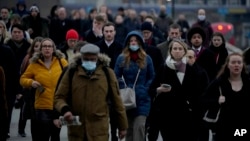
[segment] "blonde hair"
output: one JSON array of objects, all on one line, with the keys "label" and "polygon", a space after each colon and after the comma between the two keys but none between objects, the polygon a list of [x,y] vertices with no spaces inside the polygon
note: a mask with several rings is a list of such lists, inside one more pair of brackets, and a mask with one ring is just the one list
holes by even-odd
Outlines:
[{"label": "blonde hair", "polygon": [[8,31],[8,30],[4,21],[2,20],[0,20],[0,24],[3,26],[4,30],[2,34],[2,36],[4,39],[9,38],[11,37],[9,32]]},{"label": "blonde hair", "polygon": [[188,49],[188,45],[184,42],[179,39],[173,39],[170,43],[169,45],[168,54],[169,55],[172,57],[173,57],[171,53],[173,46],[174,43],[178,43],[183,47],[185,52],[184,57],[187,53]]},{"label": "blonde hair", "polygon": [[43,38],[40,43],[41,43],[40,47],[41,45],[40,50],[42,49],[42,45],[45,41],[50,41],[52,43],[54,52],[56,51],[56,46],[53,40],[49,38]]}]

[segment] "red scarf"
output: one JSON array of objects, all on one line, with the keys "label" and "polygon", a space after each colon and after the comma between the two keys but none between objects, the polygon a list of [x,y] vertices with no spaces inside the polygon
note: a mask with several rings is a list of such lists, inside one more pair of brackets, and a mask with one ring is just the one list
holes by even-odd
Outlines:
[{"label": "red scarf", "polygon": [[136,61],[139,57],[137,52],[130,52],[130,54],[131,60]]},{"label": "red scarf", "polygon": [[146,44],[151,45],[152,43],[152,38],[151,38],[147,40],[145,40],[145,42]]}]

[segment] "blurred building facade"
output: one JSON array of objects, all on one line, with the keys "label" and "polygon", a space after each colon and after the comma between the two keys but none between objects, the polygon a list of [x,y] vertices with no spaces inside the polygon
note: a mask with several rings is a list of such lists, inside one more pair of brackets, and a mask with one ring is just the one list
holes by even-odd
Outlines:
[{"label": "blurred building facade", "polygon": [[[72,9],[81,8],[85,8],[87,12],[93,7],[97,7],[105,3],[111,10],[114,16],[116,14],[116,10],[120,7],[128,8],[132,8],[139,12],[142,11],[152,12],[153,11],[157,14],[159,10],[159,5],[166,5],[168,15],[171,16],[171,12],[175,12],[176,18],[178,14],[184,13],[186,16],[190,24],[196,21],[197,15],[197,10],[200,8],[204,8],[207,12],[207,19],[212,22],[218,22],[223,21],[231,23],[234,25],[235,33],[234,31],[235,37],[236,45],[243,48],[249,44],[250,44],[250,0],[93,0],[89,1],[83,0],[34,0],[25,0],[28,8],[33,4],[37,4],[39,6],[42,17],[46,17],[49,15],[51,7],[56,4],[65,6],[69,13]],[[15,7],[18,0],[0,0],[0,6]]]}]

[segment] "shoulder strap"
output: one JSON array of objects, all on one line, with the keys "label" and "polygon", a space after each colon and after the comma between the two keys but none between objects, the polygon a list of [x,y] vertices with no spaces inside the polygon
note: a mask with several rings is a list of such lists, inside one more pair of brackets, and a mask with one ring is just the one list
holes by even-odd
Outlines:
[{"label": "shoulder strap", "polygon": [[141,69],[138,69],[137,75],[133,86],[133,89],[135,89],[136,84],[140,73]]},{"label": "shoulder strap", "polygon": [[59,79],[58,79],[55,91],[57,91],[59,84],[66,71],[68,68],[69,67],[65,67],[62,71],[62,73],[60,75]]},{"label": "shoulder strap", "polygon": [[110,83],[110,75],[108,71],[108,68],[104,66],[103,68],[102,68],[106,76],[108,87],[108,91],[107,100],[108,104],[111,104],[111,97],[112,89]]},{"label": "shoulder strap", "polygon": [[72,82],[74,74],[76,70],[76,68],[69,68],[69,89],[67,101],[68,105],[70,105],[71,107],[72,103]]},{"label": "shoulder strap", "polygon": [[57,90],[61,80],[67,70],[69,69],[69,91],[68,95],[67,100],[66,100],[69,106],[71,106],[72,102],[72,81],[74,73],[76,69],[77,68],[70,68],[66,67],[64,68],[63,69],[63,70],[57,82],[56,88],[55,91],[56,93]]},{"label": "shoulder strap", "polygon": [[220,96],[223,96],[222,91],[220,85],[219,88]]},{"label": "shoulder strap", "polygon": [[61,69],[63,70],[65,68],[63,66],[60,58],[58,58]]}]

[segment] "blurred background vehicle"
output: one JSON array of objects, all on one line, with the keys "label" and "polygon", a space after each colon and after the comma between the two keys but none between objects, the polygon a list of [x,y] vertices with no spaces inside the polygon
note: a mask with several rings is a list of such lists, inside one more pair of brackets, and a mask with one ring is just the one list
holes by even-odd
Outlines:
[{"label": "blurred background vehicle", "polygon": [[214,32],[221,32],[224,36],[226,41],[233,45],[235,45],[235,39],[234,32],[234,28],[233,24],[225,22],[214,22],[216,23],[212,23],[211,25],[213,29]]}]

